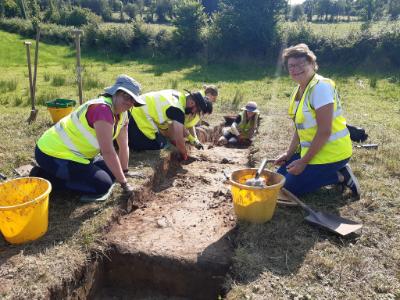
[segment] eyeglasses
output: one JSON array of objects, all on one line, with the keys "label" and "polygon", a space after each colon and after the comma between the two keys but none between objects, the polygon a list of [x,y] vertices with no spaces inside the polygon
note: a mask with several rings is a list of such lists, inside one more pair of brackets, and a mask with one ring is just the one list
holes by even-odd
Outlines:
[{"label": "eyeglasses", "polygon": [[309,63],[307,62],[309,61],[304,61],[304,62],[296,64],[288,64],[287,67],[288,70],[292,70],[296,68],[302,68]]},{"label": "eyeglasses", "polygon": [[135,101],[132,96],[131,96],[128,94],[124,92],[122,95],[124,100],[125,101],[133,103],[135,103]]}]

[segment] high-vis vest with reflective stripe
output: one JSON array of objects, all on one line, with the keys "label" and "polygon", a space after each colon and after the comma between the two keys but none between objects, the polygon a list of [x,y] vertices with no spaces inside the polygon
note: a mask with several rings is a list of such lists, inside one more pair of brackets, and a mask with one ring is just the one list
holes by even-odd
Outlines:
[{"label": "high-vis vest with reflective stripe", "polygon": [[246,111],[242,111],[240,114],[241,118],[241,122],[238,124],[237,128],[242,136],[245,138],[250,138],[249,133],[250,135],[250,130],[256,126],[256,124],[255,123],[258,117],[258,113],[252,118],[249,120],[248,121]]},{"label": "high-vis vest with reflective stripe", "polygon": [[189,128],[195,127],[196,125],[200,120],[200,116],[197,112],[195,115],[185,115],[184,127],[188,129]]},{"label": "high-vis vest with reflective stripe", "polygon": [[352,154],[352,146],[349,132],[346,126],[346,121],[343,115],[339,97],[336,88],[335,83],[331,80],[315,74],[307,86],[301,99],[298,104],[297,109],[295,99],[299,89],[299,85],[292,94],[289,109],[289,114],[294,120],[297,131],[300,140],[301,152],[300,154],[302,158],[306,154],[317,131],[316,111],[311,105],[311,95],[316,84],[320,81],[326,82],[330,84],[334,90],[334,108],[331,135],[326,143],[315,156],[311,159],[310,164],[324,164],[336,162],[349,158]]},{"label": "high-vis vest with reflective stripe", "polygon": [[[40,150],[46,154],[54,157],[73,161],[84,164],[88,164],[96,155],[100,153],[100,149],[95,129],[90,127],[86,118],[86,114],[89,106],[95,104],[107,104],[112,110],[112,98],[101,97],[100,98],[88,101],[79,107],[69,115],[65,117],[45,132],[38,141],[37,144]],[[119,119],[113,136],[114,140],[120,132],[122,127],[127,121],[127,111],[119,115]],[[114,115],[114,122],[116,121]]]},{"label": "high-vis vest with reflective stripe", "polygon": [[174,90],[160,90],[162,91],[150,92],[142,95],[141,97],[145,99],[146,105],[139,107],[134,107],[129,111],[134,119],[138,127],[147,138],[154,140],[159,129],[168,129],[168,122],[171,121],[166,114],[167,109],[172,106],[179,108],[183,112],[186,105],[186,96],[178,91]]}]

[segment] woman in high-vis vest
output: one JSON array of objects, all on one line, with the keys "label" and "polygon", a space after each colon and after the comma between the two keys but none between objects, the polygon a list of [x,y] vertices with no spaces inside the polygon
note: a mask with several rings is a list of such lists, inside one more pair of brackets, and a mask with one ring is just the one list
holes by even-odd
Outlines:
[{"label": "woman in high-vis vest", "polygon": [[[132,188],[128,183],[124,173],[128,171],[129,152],[127,135],[128,121],[127,111],[133,106],[141,106],[146,103],[139,97],[141,89],[139,84],[133,79],[126,75],[120,75],[113,86],[106,88],[104,93],[99,98],[85,102],[69,115],[65,117],[45,132],[38,141],[35,151],[35,158],[40,168],[38,173],[52,182],[55,187],[70,189],[88,194],[99,195],[104,194],[108,191],[115,180],[119,183],[125,192],[131,192]],[[119,150],[117,155],[113,144],[113,140],[117,141]]]},{"label": "woman in high-vis vest", "polygon": [[323,186],[341,183],[351,189],[353,196],[358,198],[360,194],[359,184],[348,163],[352,153],[352,145],[335,83],[331,80],[316,73],[318,67],[315,54],[303,43],[283,50],[283,61],[291,77],[298,85],[293,92],[290,99],[289,114],[294,121],[295,129],[291,142],[287,151],[276,160],[275,164],[280,165],[278,172],[286,177],[285,188],[298,196],[314,191]]},{"label": "woman in high-vis vest", "polygon": [[159,91],[151,92],[141,95],[146,102],[146,106],[130,109],[129,114],[129,131],[128,129],[129,149],[138,151],[163,149],[166,144],[166,140],[164,136],[168,137],[176,146],[181,155],[183,160],[187,160],[188,156],[185,145],[185,130],[184,125],[186,116],[207,112],[210,104],[209,100],[205,100],[200,92],[185,94],[175,90],[163,90]]},{"label": "woman in high-vis vest", "polygon": [[218,144],[223,145],[229,143],[234,144],[239,142],[245,144],[251,144],[253,140],[258,126],[260,110],[257,107],[257,103],[253,101],[249,101],[242,109],[241,108],[242,112],[236,116],[236,118],[230,127],[224,128],[222,132],[224,134],[218,139]]}]

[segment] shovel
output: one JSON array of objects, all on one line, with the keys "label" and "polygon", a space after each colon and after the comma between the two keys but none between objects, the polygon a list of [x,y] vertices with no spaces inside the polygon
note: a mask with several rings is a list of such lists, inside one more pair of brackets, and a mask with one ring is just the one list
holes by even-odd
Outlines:
[{"label": "shovel", "polygon": [[304,203],[298,198],[290,192],[283,188],[281,191],[291,200],[295,202],[300,205],[303,209],[309,213],[309,215],[305,217],[305,220],[313,224],[337,234],[345,236],[358,230],[362,228],[362,224],[337,216],[332,215],[324,212],[315,211],[308,206]]},{"label": "shovel", "polygon": [[265,167],[266,163],[269,162],[273,161],[274,160],[264,159],[261,164],[255,175],[255,177],[247,180],[245,184],[249,186],[252,186],[261,187],[265,186],[265,180],[264,178],[260,178],[260,175]]}]

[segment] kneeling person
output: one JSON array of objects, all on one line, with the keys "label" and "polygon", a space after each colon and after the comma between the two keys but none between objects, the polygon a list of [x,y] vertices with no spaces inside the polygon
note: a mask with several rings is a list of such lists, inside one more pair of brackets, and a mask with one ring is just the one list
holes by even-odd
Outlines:
[{"label": "kneeling person", "polygon": [[[98,98],[86,102],[69,115],[62,119],[43,134],[38,141],[35,151],[35,157],[39,167],[36,175],[50,180],[54,186],[96,195],[105,194],[111,186],[114,180],[121,184],[122,188],[129,193],[132,189],[128,184],[124,173],[128,168],[129,155],[127,133],[127,125],[128,119],[127,110],[134,106],[144,105],[143,100],[139,97],[141,88],[135,80],[126,75],[120,75],[113,86],[105,89],[105,93]],[[112,142],[116,139],[120,148],[117,154]]]},{"label": "kneeling person", "polygon": [[130,149],[135,150],[155,150],[164,148],[166,144],[166,140],[165,136],[173,141],[181,154],[183,159],[187,159],[187,153],[184,140],[185,132],[184,128],[185,116],[208,111],[208,103],[199,92],[185,94],[175,90],[163,90],[159,91],[151,92],[142,95],[142,99],[147,103],[142,107],[133,107],[129,112],[129,128],[128,132],[129,144]]},{"label": "kneeling person", "polygon": [[253,140],[258,125],[258,121],[260,112],[257,107],[257,102],[249,101],[246,106],[242,108],[242,113],[238,114],[235,120],[230,127],[223,128],[223,134],[218,141],[218,144],[223,145],[229,143],[238,143],[250,144]]}]

